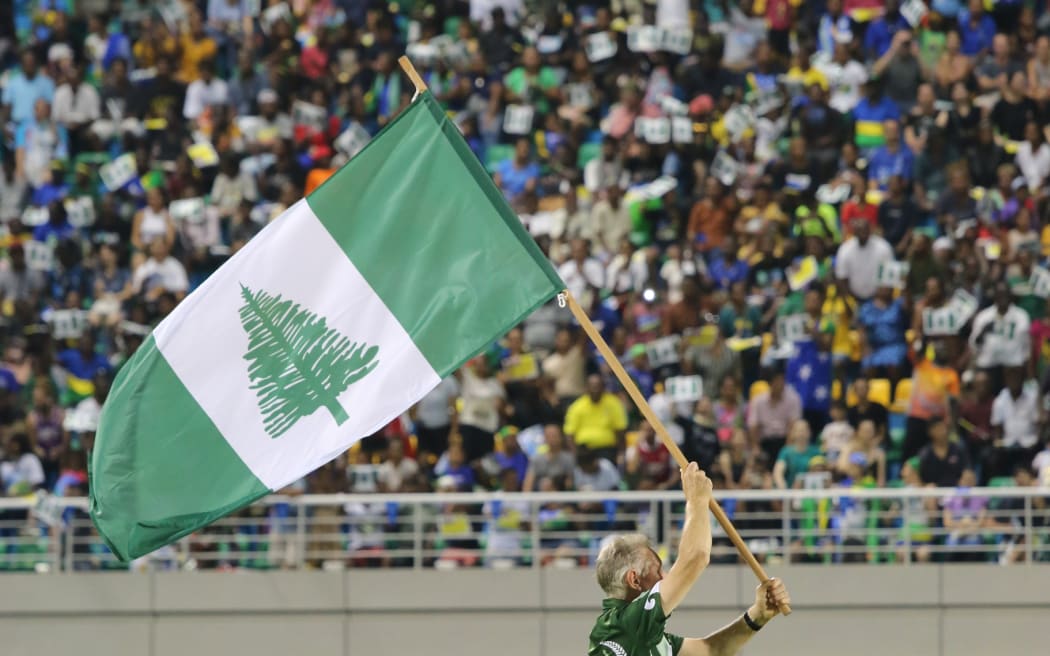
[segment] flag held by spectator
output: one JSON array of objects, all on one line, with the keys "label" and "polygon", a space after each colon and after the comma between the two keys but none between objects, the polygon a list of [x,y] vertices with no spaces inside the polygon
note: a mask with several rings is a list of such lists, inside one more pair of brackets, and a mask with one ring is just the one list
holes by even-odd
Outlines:
[{"label": "flag held by spectator", "polygon": [[91,515],[105,541],[122,560],[141,556],[299,479],[390,422],[466,361],[562,289],[563,284],[430,93],[423,94],[350,162],[313,193],[284,212],[196,290],[159,325],[119,374],[102,413],[91,464]]}]

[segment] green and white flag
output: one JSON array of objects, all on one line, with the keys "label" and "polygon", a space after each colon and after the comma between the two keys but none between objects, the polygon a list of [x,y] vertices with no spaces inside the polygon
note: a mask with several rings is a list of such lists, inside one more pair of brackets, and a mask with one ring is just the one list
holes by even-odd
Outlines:
[{"label": "green and white flag", "polygon": [[303,477],[394,419],[465,362],[565,287],[437,102],[425,92],[330,180],[278,217],[187,298],[153,332],[119,374],[101,414],[91,465],[91,516],[116,556],[126,560],[146,554]]}]

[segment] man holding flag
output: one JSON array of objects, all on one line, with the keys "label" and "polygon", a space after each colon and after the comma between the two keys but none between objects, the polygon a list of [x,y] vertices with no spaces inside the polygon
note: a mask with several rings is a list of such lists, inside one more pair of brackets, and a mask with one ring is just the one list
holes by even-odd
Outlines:
[{"label": "man holding flag", "polygon": [[681,536],[678,558],[666,575],[662,572],[662,563],[644,535],[637,534],[617,536],[610,539],[599,553],[596,572],[598,582],[606,595],[602,611],[590,635],[588,656],[730,656],[737,653],[752,636],[779,613],[779,606],[790,603],[788,592],[780,579],[769,579],[758,586],[755,603],[736,621],[704,638],[685,638],[665,632],[665,624],[672,611],[680,605],[709,562],[712,544],[709,508],[713,484],[694,462],[681,472],[682,484],[687,501],[685,522]]}]

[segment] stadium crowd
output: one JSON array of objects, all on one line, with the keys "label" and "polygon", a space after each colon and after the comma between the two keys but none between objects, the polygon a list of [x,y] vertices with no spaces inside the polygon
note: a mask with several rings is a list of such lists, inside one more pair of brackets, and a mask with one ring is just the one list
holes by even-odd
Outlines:
[{"label": "stadium crowd", "polygon": [[[4,339],[0,367],[0,495],[86,494],[86,457],[111,380],[158,321],[271,220],[326,179],[411,101],[413,87],[395,63],[406,52],[573,294],[584,306],[678,444],[724,489],[1001,485],[1050,486],[1048,320],[1050,224],[1050,3],[1018,0],[756,0],[752,1],[358,0],[16,0],[1,7],[0,320]],[[677,466],[567,311],[553,301],[442,383],[407,414],[287,490],[285,494],[490,489],[540,491],[674,488]],[[965,542],[997,527],[987,499],[914,510]]]}]

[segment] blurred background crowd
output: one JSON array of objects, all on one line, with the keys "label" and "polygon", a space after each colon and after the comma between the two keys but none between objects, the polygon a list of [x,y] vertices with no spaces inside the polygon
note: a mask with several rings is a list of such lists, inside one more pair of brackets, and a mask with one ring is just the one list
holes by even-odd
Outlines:
[{"label": "blurred background crowd", "polygon": [[[258,231],[346,162],[411,101],[413,87],[395,63],[406,53],[683,450],[724,489],[1050,485],[1048,333],[1050,222],[1050,2],[1031,0],[644,0],[402,0],[13,0],[0,7],[2,166],[0,173],[0,496],[86,494],[86,457],[111,380],[157,322]],[[678,468],[566,310],[553,301],[446,380],[405,415],[284,493],[662,489],[675,488]],[[995,530],[998,523],[985,500],[914,509],[964,542]],[[830,514],[856,522],[856,508],[836,506]]]}]

